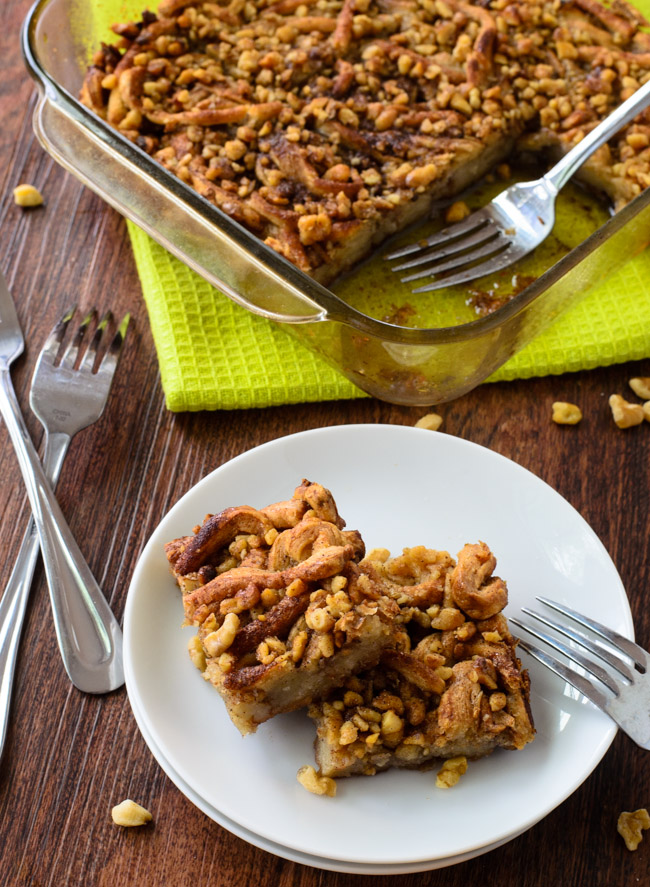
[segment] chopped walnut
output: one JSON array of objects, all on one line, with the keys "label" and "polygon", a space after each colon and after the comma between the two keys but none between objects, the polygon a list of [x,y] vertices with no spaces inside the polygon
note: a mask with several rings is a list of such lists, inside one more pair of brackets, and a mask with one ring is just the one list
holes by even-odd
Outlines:
[{"label": "chopped walnut", "polygon": [[437,431],[442,425],[443,419],[438,413],[428,413],[420,418],[415,424],[415,427],[433,431]]},{"label": "chopped walnut", "polygon": [[579,423],[583,417],[580,408],[574,404],[566,402],[554,402],[552,406],[552,420],[558,424],[563,424],[574,425]]},{"label": "chopped walnut", "polygon": [[438,788],[447,789],[457,784],[462,776],[467,770],[467,760],[465,756],[458,756],[445,761],[436,778],[436,785]]},{"label": "chopped walnut", "polygon": [[332,778],[319,775],[311,764],[299,768],[297,775],[298,782],[306,789],[310,792],[317,795],[326,795],[330,797],[335,797],[336,793],[336,783]]},{"label": "chopped walnut", "polygon": [[617,830],[624,840],[628,850],[635,851],[642,840],[642,830],[650,828],[650,816],[646,808],[642,808],[632,812],[623,812],[619,815],[617,823]]},{"label": "chopped walnut", "polygon": [[21,184],[13,189],[14,202],[21,207],[34,207],[42,205],[44,201],[41,193],[36,187],[30,184]]},{"label": "chopped walnut", "polygon": [[650,377],[634,377],[629,380],[629,384],[636,395],[646,401],[650,399]]},{"label": "chopped walnut", "polygon": [[643,408],[640,404],[636,404],[628,402],[620,395],[614,394],[609,397],[609,403],[614,421],[618,428],[625,429],[640,424],[644,421],[645,416]]},{"label": "chopped walnut", "polygon": [[143,825],[152,820],[152,814],[146,809],[132,800],[127,799],[112,808],[111,814],[114,824],[124,827],[134,827]]},{"label": "chopped walnut", "polygon": [[447,224],[451,224],[459,222],[469,216],[471,211],[465,202],[461,201],[457,201],[447,208],[445,215],[445,221]]}]

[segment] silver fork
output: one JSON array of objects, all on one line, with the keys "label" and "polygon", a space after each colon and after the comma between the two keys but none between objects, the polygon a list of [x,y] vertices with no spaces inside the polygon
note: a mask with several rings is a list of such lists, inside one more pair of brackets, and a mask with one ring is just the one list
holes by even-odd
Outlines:
[{"label": "silver fork", "polygon": [[550,234],[555,220],[555,203],[558,193],[591,154],[650,104],[650,80],[592,130],[545,175],[538,180],[515,184],[503,191],[485,207],[473,213],[464,220],[445,228],[436,234],[390,253],[385,258],[391,261],[409,256],[413,257],[393,267],[394,272],[421,268],[401,278],[404,283],[443,274],[441,278],[413,290],[416,294],[467,282],[507,267],[528,254]]},{"label": "silver fork", "polygon": [[[76,433],[100,418],[106,404],[129,321],[128,314],[122,321],[106,349],[95,373],[94,364],[109,333],[112,317],[109,311],[100,321],[87,348],[82,352],[87,331],[97,313],[93,310],[83,320],[69,346],[63,347],[66,331],[75,313],[74,307],[58,321],[43,347],[34,372],[29,403],[45,429],[44,472],[53,487],[56,483],[70,442]],[[13,570],[0,602],[0,758],[5,741],[18,646],[31,582],[39,549],[39,537],[32,517],[29,523]],[[83,643],[89,625],[81,610],[93,605],[91,588],[82,608],[64,595],[51,594],[54,621],[67,672],[75,685],[92,692],[106,692],[121,685],[123,678],[121,664],[109,660],[98,670],[79,659],[78,645]]]},{"label": "silver fork", "polygon": [[638,645],[618,633],[564,605],[539,596],[537,600],[591,633],[585,633],[525,607],[522,612],[562,635],[602,661],[607,669],[549,633],[512,617],[508,620],[543,642],[597,679],[597,684],[560,661],[527,641],[520,641],[520,647],[575,688],[611,717],[618,726],[642,748],[650,749],[650,655]]}]

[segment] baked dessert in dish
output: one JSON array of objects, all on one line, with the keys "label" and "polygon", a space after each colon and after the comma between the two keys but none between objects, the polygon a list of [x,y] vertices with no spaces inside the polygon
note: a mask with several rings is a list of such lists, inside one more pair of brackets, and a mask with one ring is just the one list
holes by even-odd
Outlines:
[{"label": "baked dessert in dish", "polygon": [[508,598],[505,582],[493,575],[496,559],[484,543],[464,545],[455,562],[448,553],[418,547],[405,550],[400,557],[390,558],[387,551],[374,552],[360,564],[360,569],[400,606],[401,635],[395,648],[384,651],[378,666],[352,677],[323,701],[312,702],[308,710],[317,727],[316,760],[322,775],[329,777],[368,775],[393,767],[422,768],[442,759],[483,757],[498,748],[521,749],[535,737],[529,702],[529,678],[516,656],[515,645],[502,610]]},{"label": "baked dessert in dish", "polygon": [[[525,149],[562,154],[650,76],[650,39],[644,18],[623,0],[604,6],[596,0],[296,0],[160,0],[157,13],[144,13],[141,21],[114,25],[119,41],[97,51],[82,88],[82,101],[165,167],[308,274],[326,284],[367,255],[390,234],[427,215],[435,201],[452,197],[508,156]],[[621,206],[650,184],[650,113],[644,113],[592,157],[578,174]]]},{"label": "baked dessert in dish", "polygon": [[243,734],[254,732],[259,724],[280,713],[300,708],[344,682],[348,676],[377,663],[383,649],[393,644],[399,606],[380,591],[371,576],[358,570],[365,549],[359,533],[346,530],[331,494],[319,484],[303,481],[290,499],[259,510],[246,506],[228,508],[216,515],[209,515],[194,534],[171,541],[165,547],[168,561],[182,591],[186,622],[198,627],[189,647],[193,660],[223,698],[232,721]]}]

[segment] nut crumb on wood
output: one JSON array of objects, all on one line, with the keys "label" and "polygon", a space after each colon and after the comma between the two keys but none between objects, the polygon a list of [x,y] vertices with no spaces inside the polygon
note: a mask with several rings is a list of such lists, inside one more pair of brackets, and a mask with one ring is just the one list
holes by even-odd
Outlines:
[{"label": "nut crumb on wood", "polygon": [[306,789],[310,792],[317,795],[326,795],[330,797],[335,797],[336,793],[336,784],[333,778],[321,776],[312,765],[307,765],[300,768],[297,773],[298,782]]},{"label": "nut crumb on wood", "polygon": [[629,379],[629,385],[637,396],[645,400],[650,400],[650,377],[635,377]]},{"label": "nut crumb on wood", "polygon": [[443,419],[438,413],[428,413],[420,418],[415,424],[415,427],[435,431],[441,427]]},{"label": "nut crumb on wood", "polygon": [[152,814],[145,808],[130,799],[127,799],[112,808],[111,814],[114,823],[119,826],[130,827],[141,826],[152,820]]},{"label": "nut crumb on wood", "polygon": [[617,823],[617,830],[624,840],[627,847],[630,851],[635,851],[642,840],[642,830],[650,828],[650,816],[646,808],[641,808],[633,812],[622,812],[619,816]]},{"label": "nut crumb on wood", "polygon": [[36,187],[30,184],[19,184],[13,191],[14,200],[17,205],[24,207],[34,207],[42,205],[44,201],[41,193]]},{"label": "nut crumb on wood", "polygon": [[616,426],[623,429],[637,425],[643,422],[645,417],[644,410],[642,405],[628,402],[621,396],[617,394],[612,394],[609,399],[609,403]]},{"label": "nut crumb on wood", "polygon": [[552,406],[552,420],[557,424],[565,424],[574,425],[579,423],[583,417],[582,412],[578,406],[574,404],[566,402],[554,402]]},{"label": "nut crumb on wood", "polygon": [[647,421],[650,421],[650,400],[648,400],[642,405],[643,413],[644,411],[644,416]]}]

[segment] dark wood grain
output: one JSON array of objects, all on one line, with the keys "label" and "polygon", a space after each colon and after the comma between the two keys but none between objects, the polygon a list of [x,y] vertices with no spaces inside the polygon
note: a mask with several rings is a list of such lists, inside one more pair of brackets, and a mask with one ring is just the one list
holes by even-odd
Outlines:
[{"label": "dark wood grain", "polygon": [[[36,143],[30,127],[35,94],[20,57],[18,32],[30,0],[4,0],[2,5],[0,103],[0,264],[14,296],[28,346],[11,373],[34,440],[40,442],[41,430],[28,408],[28,389],[36,355],[47,331],[70,304],[132,313],[134,321],[108,408],[101,420],[74,439],[59,485],[59,500],[84,553],[121,620],[129,580],[144,542],[171,505],[207,472],[253,446],[291,432],[342,423],[381,422],[411,425],[424,412],[368,400],[222,413],[172,414],[165,411],[152,340],[123,220],[52,161]],[[161,771],[138,732],[124,689],[106,697],[87,697],[71,687],[61,664],[53,631],[46,583],[39,565],[23,635],[10,730],[0,773],[0,885],[41,887],[149,885],[155,887],[252,884],[308,887],[398,883],[397,878],[352,876],[318,871],[274,857],[234,837],[192,806]],[[650,425],[622,432],[613,425],[606,402],[610,392],[625,392],[630,375],[650,375],[650,361],[518,383],[488,385],[442,408],[445,432],[488,446],[528,468],[561,493],[589,521],[611,555],[628,590],[640,642],[650,648],[650,548],[648,526],[650,490]],[[618,812],[650,805],[650,757],[620,734],[600,765],[579,790],[535,827],[498,850],[461,865],[399,879],[403,885],[462,885],[546,887],[550,884],[614,887],[650,884],[650,834],[634,854],[626,850],[615,829]],[[0,588],[8,579],[29,511],[13,452],[3,425],[0,429]],[[125,797],[138,798],[153,810],[154,824],[140,830],[121,830],[111,824],[110,808]],[[549,420],[551,403],[557,399],[581,403],[586,418],[578,427],[558,427]],[[39,186],[47,199],[45,207],[25,212],[13,204],[11,189],[22,180]]]}]

